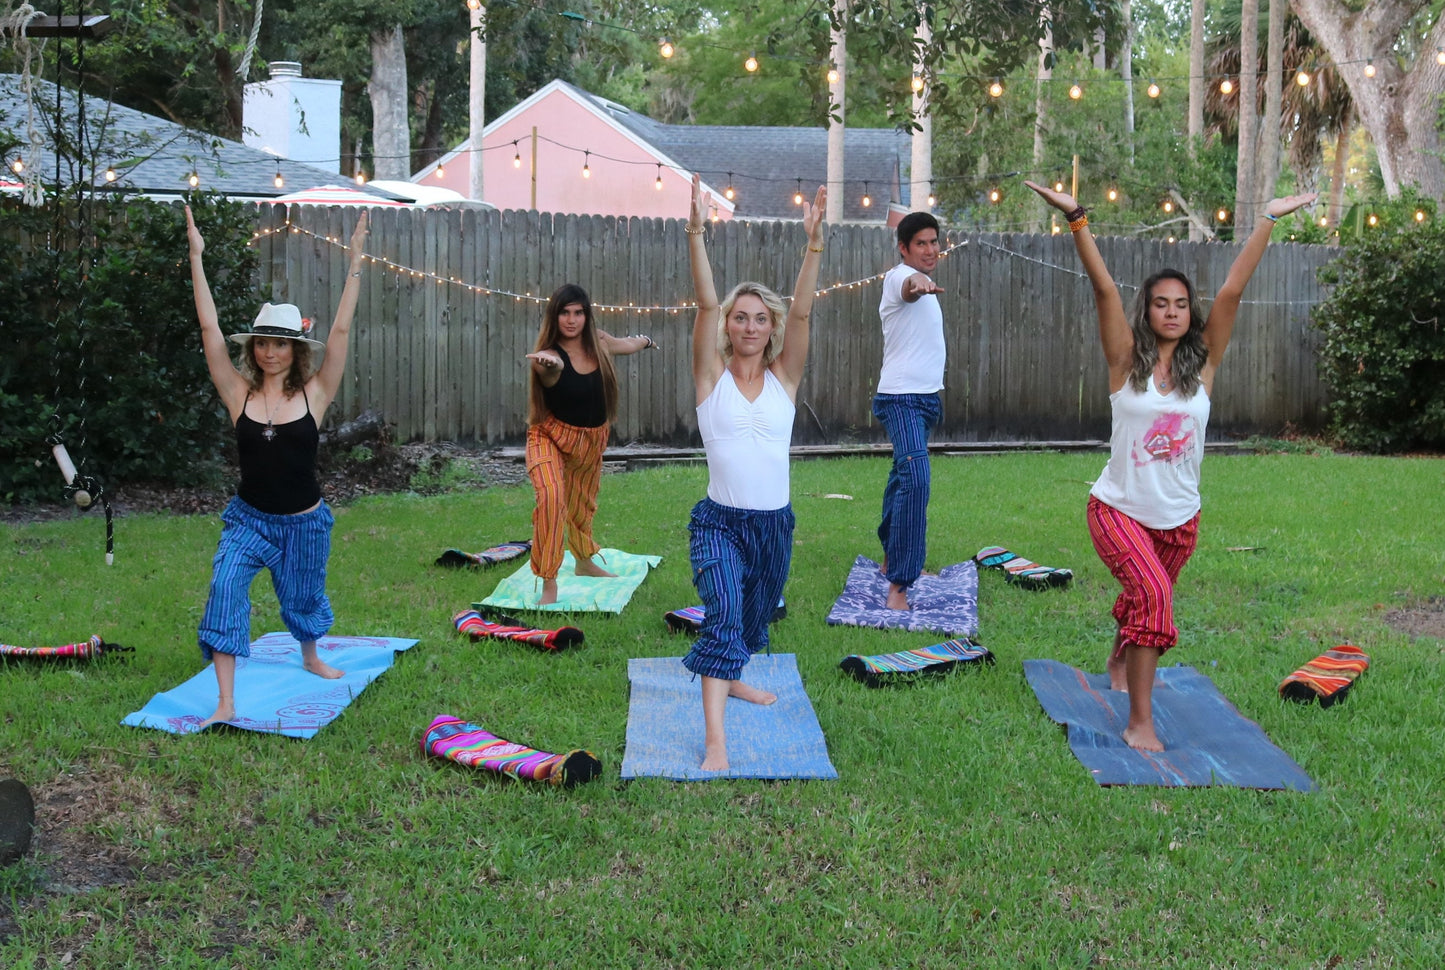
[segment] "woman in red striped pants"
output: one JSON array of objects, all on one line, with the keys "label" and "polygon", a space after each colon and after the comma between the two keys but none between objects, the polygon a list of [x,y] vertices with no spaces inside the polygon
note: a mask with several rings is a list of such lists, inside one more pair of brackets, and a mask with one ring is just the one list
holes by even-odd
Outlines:
[{"label": "woman in red striped pants", "polygon": [[1100,557],[1123,587],[1112,611],[1119,628],[1107,664],[1112,689],[1129,692],[1129,717],[1122,739],[1131,747],[1146,751],[1164,751],[1152,717],[1152,688],[1160,655],[1178,643],[1173,617],[1173,586],[1197,542],[1200,505],[1199,476],[1214,379],[1231,336],[1244,289],[1264,254],[1275,220],[1315,200],[1313,193],[1272,200],[1264,207],[1205,317],[1192,283],[1179,271],[1164,269],[1141,283],[1132,315],[1126,318],[1121,298],[1089,230],[1086,212],[1071,195],[1025,183],[1066,216],[1081,260],[1093,286],[1101,342],[1109,370],[1112,419],[1110,460],[1090,492],[1087,517],[1091,538]]},{"label": "woman in red striped pants", "polygon": [[567,283],[551,294],[533,353],[526,355],[531,363],[529,426],[526,447],[526,467],[536,493],[531,558],[532,573],[542,579],[541,605],[557,602],[557,577],[563,560],[564,538],[576,561],[575,575],[609,577],[616,575],[592,561],[599,549],[591,533],[610,422],[616,417],[617,380],[612,358],[656,346],[649,336],[614,337],[596,327],[590,298],[580,286]]}]

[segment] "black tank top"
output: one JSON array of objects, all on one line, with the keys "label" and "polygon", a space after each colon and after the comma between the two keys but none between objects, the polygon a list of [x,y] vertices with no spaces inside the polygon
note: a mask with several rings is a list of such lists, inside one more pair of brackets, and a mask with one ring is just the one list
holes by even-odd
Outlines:
[{"label": "black tank top", "polygon": [[551,414],[563,423],[578,427],[599,427],[606,423],[606,411],[600,366],[587,374],[580,374],[572,367],[569,356],[557,345],[550,349],[558,354],[563,364],[562,373],[554,386],[542,388],[544,401]]},{"label": "black tank top", "polygon": [[297,514],[315,506],[322,497],[315,469],[319,442],[319,431],[307,401],[307,412],[302,418],[283,424],[263,425],[248,416],[244,409],[234,425],[241,476],[238,494],[243,501],[262,512],[281,515]]}]

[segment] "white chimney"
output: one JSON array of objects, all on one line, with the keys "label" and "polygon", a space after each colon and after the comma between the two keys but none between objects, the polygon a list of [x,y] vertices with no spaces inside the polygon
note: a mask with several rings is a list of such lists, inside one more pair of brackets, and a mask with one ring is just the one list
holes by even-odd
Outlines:
[{"label": "white chimney", "polygon": [[245,85],[243,107],[243,141],[247,146],[332,172],[340,172],[340,115],[341,81],[303,78],[299,62],[273,61],[269,63],[270,79]]}]

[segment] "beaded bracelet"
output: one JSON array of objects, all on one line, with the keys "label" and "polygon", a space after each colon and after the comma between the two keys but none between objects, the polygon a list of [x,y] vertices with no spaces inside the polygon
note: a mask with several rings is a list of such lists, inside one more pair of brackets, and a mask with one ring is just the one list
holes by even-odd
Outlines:
[{"label": "beaded bracelet", "polygon": [[695,228],[685,224],[683,228],[685,233],[692,235],[700,235],[705,231],[705,227],[701,226]]},{"label": "beaded bracelet", "polygon": [[1089,225],[1087,215],[1081,214],[1075,219],[1069,220],[1069,228],[1071,233],[1075,233]]},{"label": "beaded bracelet", "polygon": [[1078,205],[1075,209],[1069,212],[1065,215],[1065,219],[1072,225],[1076,221],[1085,216],[1087,211],[1082,205]]},{"label": "beaded bracelet", "polygon": [[1264,217],[1268,219],[1272,222],[1277,222],[1279,217],[1265,211]]}]

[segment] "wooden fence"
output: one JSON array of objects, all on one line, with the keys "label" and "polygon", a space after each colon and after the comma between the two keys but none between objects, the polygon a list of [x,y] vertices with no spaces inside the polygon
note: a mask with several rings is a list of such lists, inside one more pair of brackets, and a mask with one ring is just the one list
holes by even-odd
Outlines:
[{"label": "wooden fence", "polygon": [[[525,436],[527,366],[547,295],[562,282],[579,282],[598,304],[627,308],[600,312],[599,325],[614,334],[650,333],[661,349],[617,359],[622,401],[612,440],[683,444],[697,441],[690,363],[691,286],[681,222],[508,211],[382,209],[373,209],[365,276],[338,421],[375,408],[395,427],[398,439],[517,443]],[[939,269],[948,351],[943,417],[934,440],[970,441],[1108,438],[1107,372],[1099,348],[1092,292],[1068,237],[947,231]],[[1245,294],[1232,347],[1216,383],[1209,437],[1320,426],[1326,394],[1315,363],[1319,336],[1309,323],[1310,307],[1323,297],[1316,270],[1340,252],[1332,247],[1273,243]],[[869,409],[880,366],[879,275],[897,261],[891,231],[884,228],[849,225],[829,228],[807,372],[799,396],[795,443],[873,442],[886,440]],[[326,331],[345,279],[345,243],[357,214],[352,209],[266,206],[257,207],[262,289],[270,300],[296,303]],[[805,237],[796,222],[722,222],[709,227],[708,244],[720,292],[742,279],[755,279],[790,294]],[[1108,237],[1099,246],[1129,305],[1139,281],[1162,266],[1179,268],[1208,296],[1222,284],[1238,245],[1172,243]]]}]

